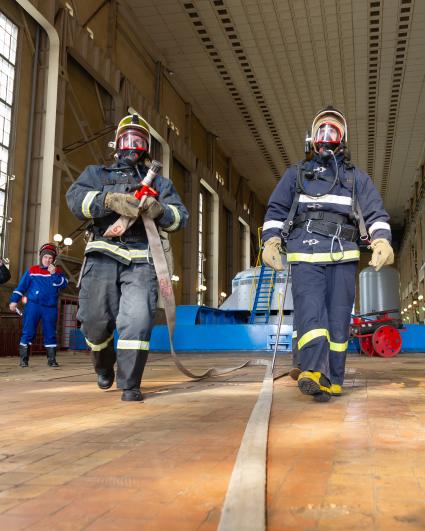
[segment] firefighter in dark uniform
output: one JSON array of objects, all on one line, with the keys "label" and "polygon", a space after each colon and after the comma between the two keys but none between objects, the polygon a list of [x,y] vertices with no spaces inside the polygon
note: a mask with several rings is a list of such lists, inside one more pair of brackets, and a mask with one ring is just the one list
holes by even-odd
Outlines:
[{"label": "firefighter in dark uniform", "polygon": [[[102,389],[111,388],[115,377],[114,365],[117,361],[117,387],[123,389],[122,400],[139,401],[143,399],[140,389],[141,379],[148,356],[150,336],[157,304],[157,280],[138,201],[133,195],[146,174],[151,141],[148,124],[138,115],[128,115],[119,122],[115,137],[116,163],[109,167],[101,166],[88,166],[67,192],[66,197],[69,208],[78,219],[92,219],[91,236],[85,250],[85,263],[81,275],[78,318],[91,351],[95,370],[98,376],[98,386]],[[155,220],[158,229],[171,233],[185,226],[188,213],[171,181],[161,176],[156,176],[151,187],[160,194],[156,197],[148,196],[143,205],[143,214]],[[105,230],[122,215],[138,219],[121,237],[104,237]],[[113,334],[116,327],[119,336],[116,353],[113,344]]]},{"label": "firefighter in dark uniform", "polygon": [[288,168],[270,197],[263,227],[263,262],[277,270],[282,269],[282,253],[287,252],[287,261],[292,267],[292,285],[296,322],[297,344],[301,372],[298,377],[298,386],[302,393],[314,396],[315,400],[323,402],[341,394],[344,377],[350,318],[355,296],[355,276],[360,253],[357,243],[359,236],[365,241],[369,239],[373,252],[370,264],[378,271],[384,265],[390,265],[394,262],[388,213],[384,209],[382,200],[370,177],[351,163],[347,143],[347,125],[343,114],[333,107],[327,107],[316,115],[307,141],[311,150],[311,158]]}]

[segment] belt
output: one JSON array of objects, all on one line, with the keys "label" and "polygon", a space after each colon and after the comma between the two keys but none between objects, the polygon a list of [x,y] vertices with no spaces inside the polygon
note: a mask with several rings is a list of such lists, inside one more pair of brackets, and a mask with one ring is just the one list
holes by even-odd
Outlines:
[{"label": "belt", "polygon": [[330,221],[310,219],[297,221],[297,218],[294,223],[294,229],[302,226],[306,228],[307,232],[312,233],[316,233],[328,237],[335,237],[351,242],[356,242],[359,237],[359,232],[356,227]]},{"label": "belt", "polygon": [[332,222],[338,224],[350,224],[350,218],[346,215],[323,211],[309,211],[295,217],[294,222],[294,226],[308,220],[316,220]]},{"label": "belt", "polygon": [[109,238],[104,237],[99,233],[96,230],[93,234],[93,241],[98,240],[106,240],[111,242],[120,243],[147,243],[143,241],[143,236],[139,235],[135,235],[129,234],[127,235],[125,232],[122,236],[114,237],[107,237]]}]

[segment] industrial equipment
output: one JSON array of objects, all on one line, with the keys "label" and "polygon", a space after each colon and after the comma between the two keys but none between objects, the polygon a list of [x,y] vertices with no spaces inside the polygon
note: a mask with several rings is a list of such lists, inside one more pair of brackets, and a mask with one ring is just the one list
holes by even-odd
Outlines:
[{"label": "industrial equipment", "polygon": [[368,313],[354,316],[352,320],[351,331],[351,335],[358,338],[361,351],[368,356],[393,357],[397,355],[400,351],[402,346],[402,341],[400,329],[403,329],[401,319],[393,316],[399,312],[398,308]]}]

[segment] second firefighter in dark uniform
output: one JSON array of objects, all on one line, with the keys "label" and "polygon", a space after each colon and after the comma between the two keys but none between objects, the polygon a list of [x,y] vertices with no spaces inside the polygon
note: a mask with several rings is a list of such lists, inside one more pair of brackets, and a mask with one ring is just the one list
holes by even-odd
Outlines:
[{"label": "second firefighter in dark uniform", "polygon": [[344,116],[336,109],[329,107],[319,112],[313,122],[310,139],[313,157],[288,168],[270,197],[263,227],[263,262],[277,270],[282,269],[282,238],[285,244],[288,264],[292,264],[292,287],[296,325],[296,338],[301,372],[298,378],[298,386],[303,393],[313,395],[317,401],[328,401],[332,395],[341,395],[349,334],[350,318],[355,296],[355,278],[360,252],[357,244],[360,228],[362,239],[370,238],[373,252],[371,263],[378,271],[382,266],[393,263],[389,217],[383,206],[382,200],[370,177],[350,162],[347,146],[347,126]]},{"label": "second firefighter in dark uniform", "polygon": [[[107,238],[103,236],[107,228],[122,215],[134,218],[140,215],[139,202],[133,196],[134,190],[139,186],[147,171],[145,161],[149,154],[151,138],[148,125],[139,115],[131,115],[122,119],[117,129],[115,140],[117,163],[109,167],[101,166],[89,166],[69,189],[66,196],[69,208],[78,219],[93,219],[91,240],[87,244],[85,252],[86,262],[82,272],[78,317],[88,345],[91,349],[99,387],[105,389],[111,387],[115,378],[114,365],[117,361],[117,387],[123,389],[122,400],[142,400],[140,389],[141,379],[148,355],[150,338],[157,301],[157,280],[143,221],[140,217],[121,237]],[[156,197],[147,197],[143,207],[143,213],[155,220],[157,227],[168,232],[173,232],[185,226],[188,218],[188,213],[171,181],[161,176],[156,176],[151,187],[160,194]],[[116,354],[113,345],[113,334],[116,327],[119,336]]]}]

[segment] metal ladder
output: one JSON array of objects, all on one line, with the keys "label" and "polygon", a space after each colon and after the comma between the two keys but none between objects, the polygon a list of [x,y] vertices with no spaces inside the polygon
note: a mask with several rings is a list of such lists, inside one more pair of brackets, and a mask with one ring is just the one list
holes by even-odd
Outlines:
[{"label": "metal ladder", "polygon": [[268,323],[270,314],[270,309],[275,285],[276,271],[262,264],[256,289],[254,302],[250,317],[249,324],[263,324]]}]

